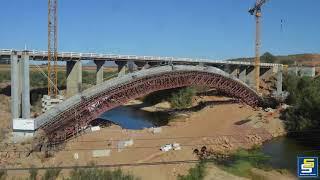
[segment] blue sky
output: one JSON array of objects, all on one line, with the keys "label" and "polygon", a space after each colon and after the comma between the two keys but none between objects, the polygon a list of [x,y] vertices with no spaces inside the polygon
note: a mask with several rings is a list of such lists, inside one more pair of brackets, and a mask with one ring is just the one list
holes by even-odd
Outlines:
[{"label": "blue sky", "polygon": [[[115,0],[59,0],[59,51],[76,51],[124,54],[151,55],[186,57],[197,57],[219,59],[254,56],[254,18],[246,11],[254,4],[254,0]],[[269,51],[274,54],[311,53],[320,53],[320,21],[319,0],[271,0],[263,7],[262,32],[262,52]],[[26,43],[29,49],[47,50],[47,0],[1,0],[0,23],[0,48],[17,48],[22,49]],[[284,22],[281,31],[281,18]]]}]

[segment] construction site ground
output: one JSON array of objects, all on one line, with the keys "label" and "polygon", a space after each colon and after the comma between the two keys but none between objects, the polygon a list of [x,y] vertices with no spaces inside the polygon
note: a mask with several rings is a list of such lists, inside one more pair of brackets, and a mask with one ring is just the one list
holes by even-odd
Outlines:
[{"label": "construction site ground", "polygon": [[[196,148],[200,149],[204,145],[213,150],[223,152],[228,152],[240,148],[249,148],[255,145],[260,145],[262,142],[285,133],[282,122],[279,118],[279,114],[278,110],[271,112],[266,112],[262,110],[256,110],[246,105],[240,104],[222,104],[208,106],[198,112],[184,113],[174,118],[167,126],[163,126],[161,133],[154,134],[147,129],[139,130],[127,130],[115,125],[109,127],[103,128],[99,131],[85,133],[74,139],[67,142],[64,149],[55,153],[49,158],[44,158],[42,154],[32,153],[28,158],[24,155],[13,153],[2,154],[2,159],[1,163],[2,167],[29,167],[34,166],[41,167],[87,165],[93,163],[98,165],[111,164],[130,164],[160,162],[194,160],[199,158],[192,152]],[[176,179],[179,174],[186,174],[195,164],[180,163],[169,165],[129,166],[121,167],[125,171],[143,179]],[[212,164],[207,169],[207,178],[212,179],[222,179],[234,179],[235,176],[223,171]],[[182,148],[181,150],[165,152],[159,150],[161,146],[170,143],[179,143]],[[110,156],[96,158],[92,157],[92,150],[100,150],[103,149],[111,150]],[[169,108],[168,103],[164,102],[151,107],[142,108],[151,111]],[[117,143],[121,140],[128,140],[133,139],[133,145],[122,149],[118,148]],[[9,171],[8,176],[24,176],[28,175],[28,171]],[[200,97],[196,101],[222,100],[221,98],[215,97]],[[67,176],[70,170],[63,170],[60,176]],[[8,116],[1,116],[6,118],[9,123],[10,114],[5,112]],[[15,147],[18,150],[25,146],[20,144]],[[77,153],[78,159],[74,158]],[[138,102],[134,101],[130,105]]]}]

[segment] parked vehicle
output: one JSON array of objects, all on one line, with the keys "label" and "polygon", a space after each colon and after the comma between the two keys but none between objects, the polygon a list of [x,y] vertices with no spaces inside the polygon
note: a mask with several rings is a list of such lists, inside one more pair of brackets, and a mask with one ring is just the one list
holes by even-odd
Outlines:
[{"label": "parked vehicle", "polygon": [[160,148],[160,150],[166,152],[172,149],[173,149],[173,148],[172,144],[166,144]]}]

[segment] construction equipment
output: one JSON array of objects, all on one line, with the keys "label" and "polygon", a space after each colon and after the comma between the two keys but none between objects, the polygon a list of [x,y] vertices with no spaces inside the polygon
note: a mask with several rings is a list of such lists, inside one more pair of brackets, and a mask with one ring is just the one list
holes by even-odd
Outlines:
[{"label": "construction equipment", "polygon": [[260,30],[260,23],[261,11],[261,7],[269,0],[256,0],[256,2],[253,8],[249,9],[249,12],[250,14],[255,16],[256,22],[256,33],[255,52],[255,65],[254,69],[255,73],[255,87],[257,92],[259,92],[260,87],[259,89],[260,84],[259,80],[260,72],[260,47],[261,43]]},{"label": "construction equipment", "polygon": [[[56,97],[58,94],[58,89],[57,66],[58,54],[57,49],[58,45],[57,38],[58,33],[57,30],[57,6],[58,0],[48,0],[48,78],[47,76],[48,84],[48,96],[51,97]],[[53,69],[52,66],[52,62],[53,64]],[[52,84],[53,81],[53,86]]]}]

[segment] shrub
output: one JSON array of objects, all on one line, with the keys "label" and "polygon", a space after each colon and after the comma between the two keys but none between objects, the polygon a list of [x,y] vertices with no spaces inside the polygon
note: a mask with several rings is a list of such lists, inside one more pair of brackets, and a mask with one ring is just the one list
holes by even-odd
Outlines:
[{"label": "shrub", "polygon": [[5,180],[7,175],[7,171],[4,170],[0,170],[0,180]]},{"label": "shrub", "polygon": [[222,160],[222,161],[218,160],[214,160],[217,164],[221,166],[222,169],[233,174],[239,176],[248,177],[252,176],[250,171],[252,168],[269,169],[268,162],[270,157],[262,153],[258,148],[255,148],[251,150],[244,150],[242,149],[238,150],[227,159]]},{"label": "shrub", "polygon": [[38,169],[36,169],[33,165],[29,171],[29,175],[30,173],[29,178],[31,180],[36,180],[38,173]]},{"label": "shrub", "polygon": [[42,180],[56,180],[59,175],[61,171],[62,170],[58,168],[54,168],[52,169],[47,169],[45,172],[44,177],[43,175]]},{"label": "shrub", "polygon": [[312,129],[316,129],[320,127],[320,121],[319,117],[320,111],[320,79],[314,79],[306,77],[300,77],[292,75],[288,75],[285,79],[284,84],[284,89],[290,93],[288,98],[287,103],[291,105],[282,115],[282,117],[285,121],[286,128],[290,131],[299,131]]},{"label": "shrub", "polygon": [[178,176],[178,180],[200,180],[204,179],[204,178],[206,174],[206,170],[205,172],[206,166],[205,162],[201,161],[201,162],[197,164],[194,168],[189,169],[188,174],[186,175],[180,175]]},{"label": "shrub", "polygon": [[139,179],[137,178],[132,175],[122,173],[124,172],[120,169],[114,170],[114,171],[98,169],[97,168],[93,168],[91,169],[75,169],[71,172],[71,176],[68,178],[66,179],[71,180],[134,180]]},{"label": "shrub", "polygon": [[192,87],[189,87],[181,89],[177,92],[172,94],[171,98],[169,100],[173,108],[179,109],[183,109],[191,106],[192,104],[192,100],[193,98],[196,94],[196,90]]}]

